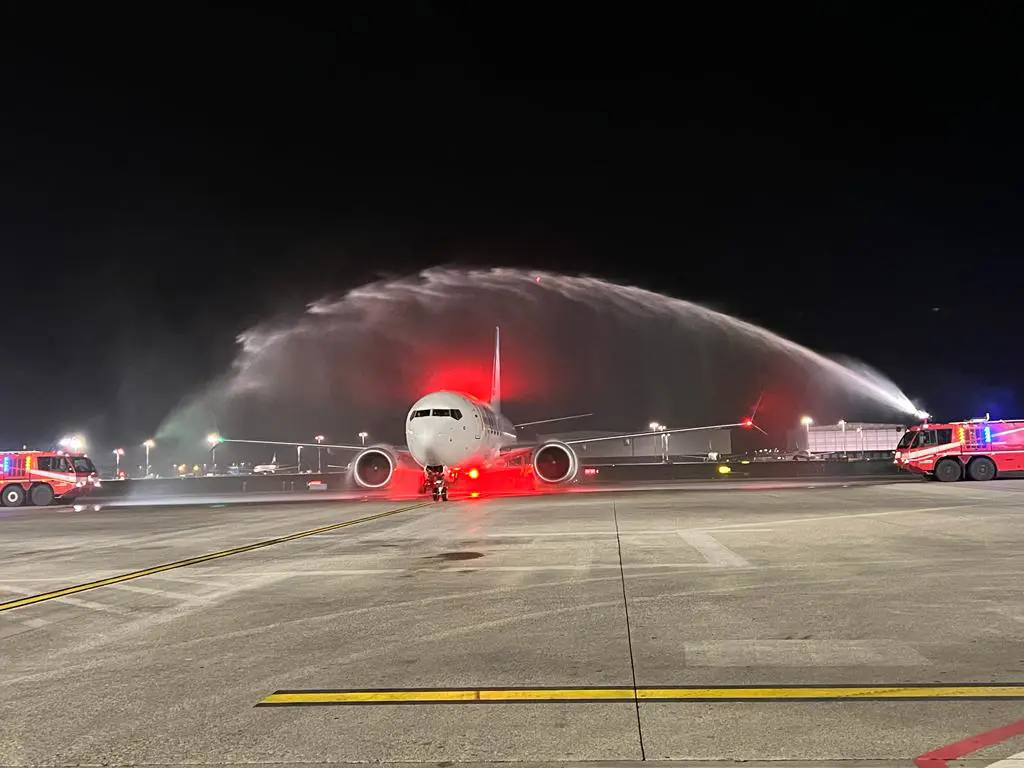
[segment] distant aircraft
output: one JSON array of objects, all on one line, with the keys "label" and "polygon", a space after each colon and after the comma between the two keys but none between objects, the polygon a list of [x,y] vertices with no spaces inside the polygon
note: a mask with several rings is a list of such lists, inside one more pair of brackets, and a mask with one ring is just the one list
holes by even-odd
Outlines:
[{"label": "distant aircraft", "polygon": [[[487,403],[463,392],[435,391],[422,397],[411,406],[406,419],[406,448],[398,448],[387,445],[362,446],[246,440],[221,440],[225,442],[269,444],[349,450],[358,452],[350,466],[351,479],[362,489],[387,489],[393,482],[397,472],[411,460],[422,472],[418,491],[431,494],[433,501],[447,500],[449,488],[464,477],[475,482],[486,474],[512,471],[517,480],[529,480],[528,473],[549,487],[572,483],[579,471],[579,460],[573,446],[578,444],[652,436],[650,431],[619,434],[594,438],[547,442],[534,445],[519,442],[516,430],[524,427],[586,417],[589,413],[514,424],[501,412],[500,328],[496,330],[490,399]],[[752,417],[738,423],[659,430],[658,435],[737,427],[754,428]]]},{"label": "distant aircraft", "polygon": [[253,467],[253,474],[272,474],[276,472],[278,468],[277,456],[275,452],[270,464],[257,465]]}]

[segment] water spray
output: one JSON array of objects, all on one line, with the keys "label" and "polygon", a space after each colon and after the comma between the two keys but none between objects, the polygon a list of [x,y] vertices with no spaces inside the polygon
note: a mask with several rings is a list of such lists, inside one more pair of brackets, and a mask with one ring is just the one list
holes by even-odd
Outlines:
[{"label": "water spray", "polygon": [[[839,362],[754,324],[695,303],[659,294],[653,291],[594,278],[506,268],[468,270],[436,267],[409,278],[382,280],[358,288],[337,299],[323,299],[309,304],[305,313],[288,321],[278,320],[260,325],[238,336],[240,352],[229,374],[211,387],[203,406],[192,405],[178,413],[177,424],[183,423],[187,413],[212,412],[221,404],[248,394],[266,394],[278,391],[283,354],[305,342],[322,340],[329,333],[345,333],[344,339],[357,339],[372,331],[381,342],[405,343],[411,324],[423,329],[441,310],[465,306],[487,308],[500,298],[510,299],[524,309],[551,295],[591,309],[603,318],[613,308],[635,319],[669,319],[712,326],[734,338],[743,339],[825,372],[831,380],[896,412],[920,421],[930,416],[911,401],[897,386],[879,373],[855,361]],[[403,318],[406,324],[400,328],[395,318]]]}]

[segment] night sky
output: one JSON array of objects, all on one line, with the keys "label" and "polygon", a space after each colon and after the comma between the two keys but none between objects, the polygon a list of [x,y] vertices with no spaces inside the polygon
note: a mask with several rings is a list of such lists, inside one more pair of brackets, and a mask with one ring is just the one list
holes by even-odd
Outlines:
[{"label": "night sky", "polygon": [[[285,3],[272,12],[175,4],[100,11],[88,4],[5,2],[0,20],[0,249],[4,270],[0,437],[5,447],[44,446],[66,431],[84,431],[95,446],[137,445],[155,432],[180,401],[225,371],[236,354],[236,335],[262,320],[377,279],[439,265],[517,267],[590,274],[713,305],[821,351],[853,356],[879,369],[940,417],[1024,416],[1019,307],[1024,161],[1019,44],[1024,27],[1018,4],[970,4],[957,16],[928,4],[817,3],[753,12],[744,5],[719,4],[718,16],[695,12],[696,4],[598,13],[595,5],[376,3],[377,12],[346,16]],[[231,428],[305,440],[305,426],[286,436],[251,403]],[[419,327],[425,343],[458,349],[458,341]],[[775,414],[787,424],[803,407],[793,396]],[[469,346],[486,351],[492,330],[482,326]],[[351,429],[321,412],[328,429]],[[675,420],[694,416],[661,404]],[[748,403],[771,381],[751,385]]]}]

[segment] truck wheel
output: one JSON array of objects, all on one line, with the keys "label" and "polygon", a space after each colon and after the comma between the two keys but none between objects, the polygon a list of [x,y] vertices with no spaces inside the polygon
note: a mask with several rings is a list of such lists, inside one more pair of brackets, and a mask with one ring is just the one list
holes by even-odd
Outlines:
[{"label": "truck wheel", "polygon": [[951,482],[960,480],[962,475],[962,466],[957,459],[947,458],[941,460],[935,465],[934,474],[937,480],[944,482]]},{"label": "truck wheel", "polygon": [[18,507],[22,505],[25,495],[23,489],[18,485],[9,485],[3,489],[0,501],[4,507]]},{"label": "truck wheel", "polygon": [[976,481],[985,481],[993,479],[996,473],[996,467],[993,461],[987,457],[975,457],[968,465],[967,470],[967,475],[969,479]]},{"label": "truck wheel", "polygon": [[31,503],[36,506],[48,506],[53,502],[54,495],[52,487],[44,483],[35,485],[31,488],[29,496]]}]

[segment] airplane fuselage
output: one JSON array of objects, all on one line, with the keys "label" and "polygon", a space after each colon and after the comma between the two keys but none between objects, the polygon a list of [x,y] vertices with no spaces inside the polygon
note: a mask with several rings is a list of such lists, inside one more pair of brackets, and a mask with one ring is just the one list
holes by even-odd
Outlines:
[{"label": "airplane fuselage", "polygon": [[516,442],[515,428],[507,418],[496,412],[487,404],[469,395],[450,391],[439,391],[424,395],[410,409],[406,419],[406,440],[409,453],[421,467],[436,467],[455,468],[487,463],[495,459],[504,448]]}]

